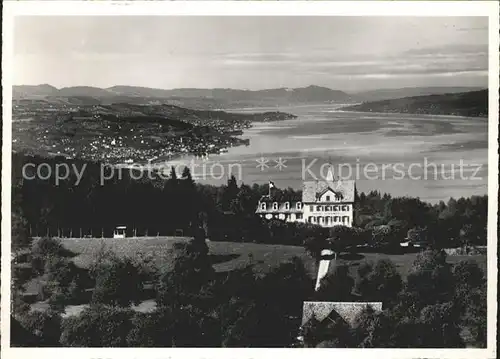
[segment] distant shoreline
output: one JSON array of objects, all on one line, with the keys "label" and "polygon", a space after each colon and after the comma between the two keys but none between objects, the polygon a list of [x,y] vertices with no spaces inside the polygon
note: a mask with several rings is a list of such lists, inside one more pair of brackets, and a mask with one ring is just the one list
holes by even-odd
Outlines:
[{"label": "distant shoreline", "polygon": [[427,117],[440,117],[444,118],[449,117],[464,118],[468,118],[483,119],[488,120],[489,116],[466,116],[462,115],[444,114],[427,114],[412,112],[393,112],[389,111],[385,112],[377,111],[371,111],[351,110],[342,108],[334,111],[335,112],[356,113],[365,114],[372,114],[385,115],[389,114],[400,115],[415,115]]},{"label": "distant shoreline", "polygon": [[404,97],[393,99],[374,101],[366,101],[358,105],[347,106],[342,109],[345,111],[357,111],[368,112],[391,113],[404,113],[422,115],[444,115],[470,117],[479,118],[484,117],[488,117],[488,90],[479,90],[470,92],[441,94],[418,96]]}]

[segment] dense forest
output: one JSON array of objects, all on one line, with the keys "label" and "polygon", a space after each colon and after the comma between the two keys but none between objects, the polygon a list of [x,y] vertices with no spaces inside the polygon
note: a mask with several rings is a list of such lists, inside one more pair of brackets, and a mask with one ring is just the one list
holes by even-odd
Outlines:
[{"label": "dense forest", "polygon": [[[298,223],[285,223],[278,220],[268,221],[255,216],[255,209],[261,196],[268,193],[268,185],[239,185],[233,177],[222,187],[194,183],[188,168],[178,175],[173,169],[167,179],[148,174],[137,180],[136,170],[125,170],[102,183],[101,164],[75,160],[67,164],[84,171],[79,182],[74,172],[67,179],[56,181],[54,172],[59,160],[13,154],[13,207],[21,210],[26,220],[30,236],[81,237],[111,237],[115,227],[119,225],[127,226],[129,236],[189,234],[191,229],[203,226],[210,240],[220,240],[302,245],[305,239],[319,233],[325,233],[324,229],[315,225]],[[432,205],[415,198],[406,197],[394,198],[390,195],[373,191],[368,193],[356,193],[355,206],[355,226],[360,235],[355,238],[366,239],[367,243],[375,245],[398,245],[408,236],[423,236],[437,247],[457,247],[466,243],[478,245],[486,245],[487,196],[474,196],[470,198],[451,199],[446,203]],[[300,192],[289,188],[273,190],[273,195],[277,200],[302,198]],[[32,162],[36,167],[27,167],[26,173],[31,179],[23,179],[23,165]],[[40,172],[42,177],[36,174],[34,169],[42,163],[47,163]],[[45,175],[49,167],[52,171],[50,178]]]}]

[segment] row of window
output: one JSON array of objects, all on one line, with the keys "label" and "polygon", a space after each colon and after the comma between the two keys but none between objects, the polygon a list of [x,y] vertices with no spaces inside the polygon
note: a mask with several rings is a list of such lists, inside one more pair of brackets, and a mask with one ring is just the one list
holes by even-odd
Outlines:
[{"label": "row of window", "polygon": [[[351,206],[347,205],[331,205],[333,206],[325,205],[317,205],[319,206],[310,205],[310,210],[311,212],[318,211],[349,211]],[[272,205],[272,210],[278,210],[279,208],[279,204],[275,201]],[[261,202],[261,210],[265,211],[266,209],[267,211],[267,203],[263,202],[262,204]],[[296,203],[296,207],[297,211],[302,209],[302,205],[301,201]],[[286,201],[285,206],[285,210],[290,210],[290,203]]]},{"label": "row of window", "polygon": [[[272,209],[274,210],[278,210],[279,206],[278,208],[279,204],[276,202],[275,201],[272,205]],[[262,204],[261,202],[261,210],[267,210],[267,203],[263,202]],[[297,210],[301,210],[302,208],[302,204],[301,202],[297,202],[296,204],[296,208]],[[285,210],[290,210],[290,202],[285,202]]]},{"label": "row of window", "polygon": [[350,210],[350,206],[348,205],[343,205],[323,206],[325,205],[321,206],[320,205],[316,206],[311,205],[309,209],[310,209],[311,212],[318,211],[348,211]]},{"label": "row of window", "polygon": [[[334,197],[334,200],[337,201],[341,201],[343,197],[341,196],[343,195],[339,195],[337,193]],[[329,202],[333,200],[332,199],[330,195],[326,195],[324,200],[325,202]]]},{"label": "row of window", "polygon": [[280,213],[282,214],[267,214],[265,215],[261,214],[262,219],[263,218],[272,219],[270,218],[282,219],[286,220],[290,218],[294,219],[299,220],[303,219],[303,214],[301,213],[297,213],[295,214],[295,218],[291,217],[294,214],[286,214]]},{"label": "row of window", "polygon": [[308,217],[308,222],[311,223],[327,224],[334,223],[348,223],[349,221],[349,216],[325,216],[327,217],[319,216],[312,216]]}]

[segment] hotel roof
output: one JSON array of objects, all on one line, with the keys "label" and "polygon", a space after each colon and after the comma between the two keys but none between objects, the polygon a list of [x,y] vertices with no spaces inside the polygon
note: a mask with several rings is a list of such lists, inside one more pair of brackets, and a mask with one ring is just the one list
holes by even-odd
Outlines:
[{"label": "hotel roof", "polygon": [[354,180],[336,180],[334,181],[307,181],[303,183],[302,202],[306,203],[317,202],[320,196],[324,192],[329,189],[333,192],[342,196],[342,202],[354,202],[355,182]]}]

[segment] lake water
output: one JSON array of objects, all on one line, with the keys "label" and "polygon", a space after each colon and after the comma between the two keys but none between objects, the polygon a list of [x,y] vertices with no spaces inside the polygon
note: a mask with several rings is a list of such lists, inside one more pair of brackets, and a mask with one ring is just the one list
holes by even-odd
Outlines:
[{"label": "lake water", "polygon": [[[488,152],[488,120],[483,118],[470,118],[450,116],[439,116],[345,112],[338,110],[338,105],[322,105],[278,108],[255,108],[238,110],[233,112],[283,111],[297,115],[296,119],[281,122],[257,123],[241,137],[250,139],[250,146],[230,148],[227,153],[212,156],[204,160],[196,159],[192,171],[199,182],[218,184],[225,182],[230,168],[237,178],[246,184],[274,182],[277,187],[283,188],[287,187],[300,188],[304,179],[309,180],[326,176],[327,165],[331,162],[335,175],[345,179],[355,179],[359,191],[379,190],[398,196],[416,196],[431,203],[455,197],[487,194]],[[179,162],[186,163],[192,159],[184,158]]]}]

